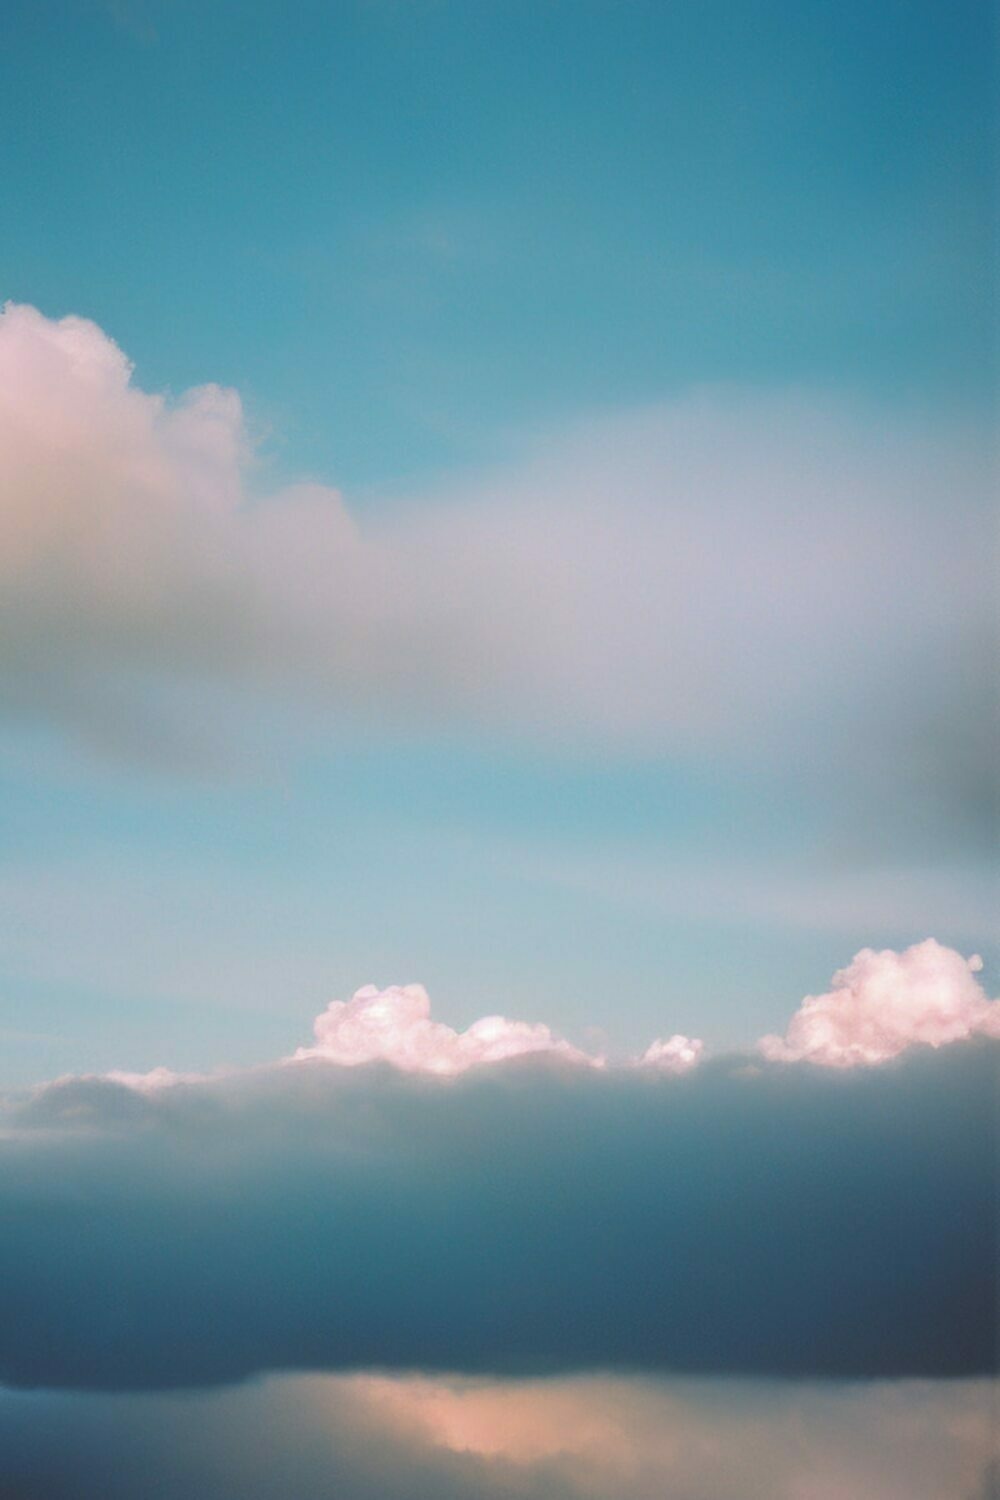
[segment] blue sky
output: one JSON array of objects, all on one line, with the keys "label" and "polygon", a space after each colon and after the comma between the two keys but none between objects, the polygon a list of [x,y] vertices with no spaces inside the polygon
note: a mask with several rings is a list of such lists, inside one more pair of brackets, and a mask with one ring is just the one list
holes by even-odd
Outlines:
[{"label": "blue sky", "polygon": [[[354,614],[389,581],[401,608],[327,689],[321,652],[261,685],[190,652],[121,658],[142,632],[127,613],[87,635],[106,603],[62,580],[63,616],[45,602],[46,666],[30,689],[15,646],[1,750],[0,878],[7,915],[0,964],[3,1077],[21,1083],[68,1070],[261,1062],[305,1039],[316,1011],[365,982],[423,981],[452,1025],[498,1010],[622,1052],[672,1030],[740,1046],[773,1028],[863,945],[901,947],[930,935],[993,960],[987,688],[993,120],[989,7],[959,5],[298,3],[15,3],[0,63],[4,196],[0,294],[52,318],[88,318],[134,362],[134,386],[172,399],[210,381],[239,391],[255,456],[243,480],[246,507],[280,512],[293,480],[338,487],[353,524],[374,529],[387,556],[359,584]],[[316,550],[290,522],[281,547]],[[433,598],[455,594],[462,608],[438,618]]]},{"label": "blue sky", "polygon": [[754,1500],[983,1500],[997,1492],[995,1114],[1000,1008],[996,671],[996,15],[986,0],[7,0],[0,67],[0,1500],[162,1497],[221,1500],[516,1500]]},{"label": "blue sky", "polygon": [[271,3],[15,3],[2,66],[7,217],[0,270],[9,296],[96,319],[128,350],[145,387],[178,389],[210,379],[238,387],[275,432],[274,462],[355,486],[409,482],[415,474],[503,455],[517,434],[598,409],[635,405],[702,382],[807,383],[888,398],[983,402],[989,351],[990,16],[984,4],[707,4],[357,3],[296,5],[293,18]]}]

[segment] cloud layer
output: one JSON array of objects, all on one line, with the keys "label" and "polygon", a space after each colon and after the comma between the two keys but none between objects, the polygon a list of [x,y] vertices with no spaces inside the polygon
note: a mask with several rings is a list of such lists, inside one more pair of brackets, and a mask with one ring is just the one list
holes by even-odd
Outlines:
[{"label": "cloud layer", "polygon": [[536,446],[504,475],[350,513],[335,489],[306,483],[263,495],[237,393],[207,384],[171,401],[138,388],[126,358],[99,327],[80,318],[48,319],[30,307],[9,306],[0,318],[0,441],[6,485],[0,520],[0,691],[13,711],[121,749],[154,751],[210,725],[230,696],[264,692],[351,720],[409,731],[434,723],[509,736],[674,751],[713,746],[729,755],[775,757],[798,775],[858,776],[882,810],[894,785],[910,829],[943,810],[980,817],[994,790],[990,710],[982,692],[993,634],[985,458],[968,432],[933,441],[912,425],[872,424],[796,395],[769,398],[722,391],[595,423]]},{"label": "cloud layer", "polygon": [[751,1382],[587,1378],[508,1382],[355,1376],[277,1378],[225,1391],[163,1397],[0,1392],[1,1500],[78,1500],[82,1494],[129,1500],[155,1486],[156,1500],[282,1500],[291,1493],[300,1500],[512,1500],[658,1500],[667,1495],[699,1500],[993,1500],[998,1443],[987,1382],[791,1385]]},{"label": "cloud layer", "polygon": [[796,1376],[970,1376],[991,1370],[994,1356],[997,1041],[982,1038],[852,1071],[730,1057],[685,1072],[581,1067],[551,1053],[514,1058],[440,1079],[376,1063],[345,1068],[316,1057],[255,1072],[143,1091],[104,1079],[64,1079],[4,1109],[0,1146],[0,1383],[120,1390],[227,1383],[267,1370],[378,1368],[503,1373],[606,1369]]}]

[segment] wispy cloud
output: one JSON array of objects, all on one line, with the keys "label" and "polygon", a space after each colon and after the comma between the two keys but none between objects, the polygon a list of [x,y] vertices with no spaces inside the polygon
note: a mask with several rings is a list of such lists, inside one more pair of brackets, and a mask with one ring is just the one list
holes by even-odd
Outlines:
[{"label": "wispy cloud", "polygon": [[171,402],[137,388],[125,357],[96,325],[10,306],[0,322],[0,433],[9,485],[0,531],[4,605],[0,687],[13,710],[106,741],[158,743],[171,726],[171,695],[197,684],[302,703],[402,734],[440,723],[505,737],[774,762],[808,786],[811,776],[882,812],[894,798],[899,821],[915,827],[946,813],[955,832],[990,804],[989,708],[982,690],[993,626],[986,545],[985,456],[963,433],[934,442],[905,422],[879,426],[798,395],[765,398],[719,391],[589,426],[542,444],[509,472],[441,493],[350,511],[336,490],[310,483],[255,497],[251,447],[237,394],[207,385]]}]

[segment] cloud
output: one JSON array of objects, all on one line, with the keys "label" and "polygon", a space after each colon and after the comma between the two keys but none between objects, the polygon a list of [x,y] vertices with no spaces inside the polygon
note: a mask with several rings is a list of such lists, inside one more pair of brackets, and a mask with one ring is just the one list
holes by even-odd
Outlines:
[{"label": "cloud", "polygon": [[698,1039],[692,1039],[680,1034],[675,1034],[666,1039],[658,1038],[651,1043],[640,1059],[640,1064],[656,1067],[672,1072],[682,1072],[696,1065],[700,1059],[704,1050],[704,1043]]},{"label": "cloud", "polygon": [[991,1389],[985,1381],[788,1386],[733,1380],[719,1382],[597,1377],[518,1382],[447,1379],[325,1376],[274,1379],[220,1392],[143,1397],[0,1392],[1,1500],[75,1500],[83,1493],[125,1500],[148,1491],[153,1474],[158,1500],[277,1500],[291,1493],[303,1500],[477,1500],[647,1500],[667,1494],[690,1500],[843,1500],[876,1495],[882,1500],[989,1500],[991,1463],[997,1453]]},{"label": "cloud", "polygon": [[424,986],[414,984],[379,990],[372,984],[359,989],[349,1002],[333,1001],[315,1021],[315,1047],[297,1049],[296,1060],[318,1057],[343,1065],[357,1065],[381,1059],[401,1069],[438,1074],[455,1074],[472,1066],[535,1053],[550,1053],[577,1061],[593,1061],[566,1042],[555,1037],[547,1026],[508,1020],[500,1015],[481,1018],[462,1033],[430,1018],[430,1001]]},{"label": "cloud", "polygon": [[0,1384],[126,1390],[224,1384],[269,1371],[377,1369],[522,1374],[598,1369],[807,1377],[959,1376],[989,1372],[995,1356],[995,1095],[1000,1042],[979,1038],[939,1049],[919,1048],[883,1067],[833,1069],[739,1057],[709,1061],[679,1076],[653,1068],[592,1068],[547,1051],[475,1067],[444,1079],[375,1062],[345,1068],[318,1057],[239,1074],[142,1090],[103,1079],[67,1079],[6,1103],[0,1127]]},{"label": "cloud", "polygon": [[1000,1038],[1000,1000],[990,1001],[974,976],[983,966],[978,954],[968,959],[930,938],[901,952],[862,949],[847,967],[834,973],[832,990],[824,995],[807,997],[793,1017],[784,1038],[773,1035],[763,1038],[759,1046],[767,1058],[790,1061],[802,1060],[833,1067],[879,1063],[918,1043],[936,1048],[980,1033]]},{"label": "cloud", "polygon": [[[830,994],[806,997],[790,1021],[786,1036],[767,1035],[757,1045],[771,1061],[796,1061],[843,1068],[883,1062],[916,1045],[938,1047],[980,1034],[1000,1038],[1000,1000],[990,1001],[973,976],[983,967],[978,954],[968,958],[930,938],[903,951],[863,949],[835,976]],[[402,1070],[450,1076],[481,1065],[539,1053],[590,1066],[605,1066],[606,1058],[588,1054],[555,1035],[546,1024],[511,1020],[499,1015],[483,1016],[462,1033],[431,1018],[430,998],[422,985],[414,984],[379,989],[372,984],[359,989],[349,1001],[332,1001],[314,1022],[315,1044],[295,1051],[296,1062],[316,1058],[349,1067],[381,1060]],[[621,1064],[681,1074],[696,1066],[705,1056],[704,1041],[679,1034],[654,1039],[639,1058]],[[155,1087],[179,1081],[180,1076],[161,1068],[147,1074],[111,1073],[110,1078],[139,1087]]]},{"label": "cloud", "polygon": [[794,393],[771,397],[717,390],[589,424],[537,443],[503,473],[350,511],[337,490],[309,482],[264,495],[237,393],[206,384],[171,401],[138,388],[126,357],[96,324],[10,305],[0,318],[0,442],[7,486],[0,522],[0,688],[11,711],[121,751],[171,754],[177,742],[265,694],[272,701],[406,734],[433,726],[528,740],[776,760],[797,779],[820,776],[876,815],[893,806],[901,829],[946,822],[956,836],[989,815],[995,790],[991,710],[983,692],[995,630],[989,562],[988,460],[972,432],[932,436],[901,419],[872,421]]},{"label": "cloud", "polygon": [[[95,324],[73,316],[52,322],[30,307],[8,305],[0,318],[0,450],[4,461],[5,493],[0,522],[3,645],[0,651],[0,686],[12,712],[61,724],[76,734],[126,747],[146,716],[157,722],[156,694],[177,681],[258,684],[294,662],[297,646],[296,593],[307,589],[310,575],[351,550],[352,525],[335,490],[296,486],[275,497],[276,514],[250,506],[245,482],[252,455],[238,394],[211,384],[188,391],[176,403],[144,392],[133,383],[131,365]],[[336,571],[327,568],[329,587],[336,589]]]},{"label": "cloud", "polygon": [[[808,996],[792,1018],[785,1039],[771,1034],[758,1042],[759,1052],[774,1062],[798,1061],[843,1068],[881,1063],[915,1045],[938,1047],[980,1034],[1000,1038],[1000,1001],[989,1001],[972,975],[983,966],[978,954],[969,958],[930,939],[903,952],[862,950],[847,967],[834,975],[834,991],[821,997]],[[431,1017],[431,1000],[422,984],[393,985],[382,990],[370,984],[358,989],[349,1001],[334,1000],[314,1019],[314,1045],[299,1047],[285,1062],[299,1063],[318,1060],[344,1068],[382,1062],[402,1071],[444,1078],[476,1068],[518,1058],[552,1058],[562,1063],[604,1068],[610,1064],[604,1055],[590,1054],[557,1036],[547,1025],[489,1014],[460,1032]],[[706,1056],[704,1041],[677,1033],[654,1039],[639,1057],[615,1060],[610,1067],[682,1074],[696,1067]],[[112,1070],[98,1078],[145,1093],[207,1080],[207,1074],[179,1073],[160,1065],[146,1072]],[[71,1074],[55,1082],[73,1084]]]}]

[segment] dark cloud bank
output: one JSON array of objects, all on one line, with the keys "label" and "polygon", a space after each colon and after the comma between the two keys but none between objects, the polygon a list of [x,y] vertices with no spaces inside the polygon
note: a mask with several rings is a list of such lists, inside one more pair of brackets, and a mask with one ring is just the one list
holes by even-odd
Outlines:
[{"label": "dark cloud bank", "polygon": [[506,1374],[594,1369],[823,1377],[983,1375],[995,1366],[997,1042],[981,1040],[850,1072],[722,1058],[680,1078],[517,1059],[443,1082],[376,1066],[352,1069],[314,1061],[144,1094],[104,1079],[62,1081],[5,1108],[0,1145],[0,1384],[118,1391],[223,1384],[271,1370],[406,1368]]}]

